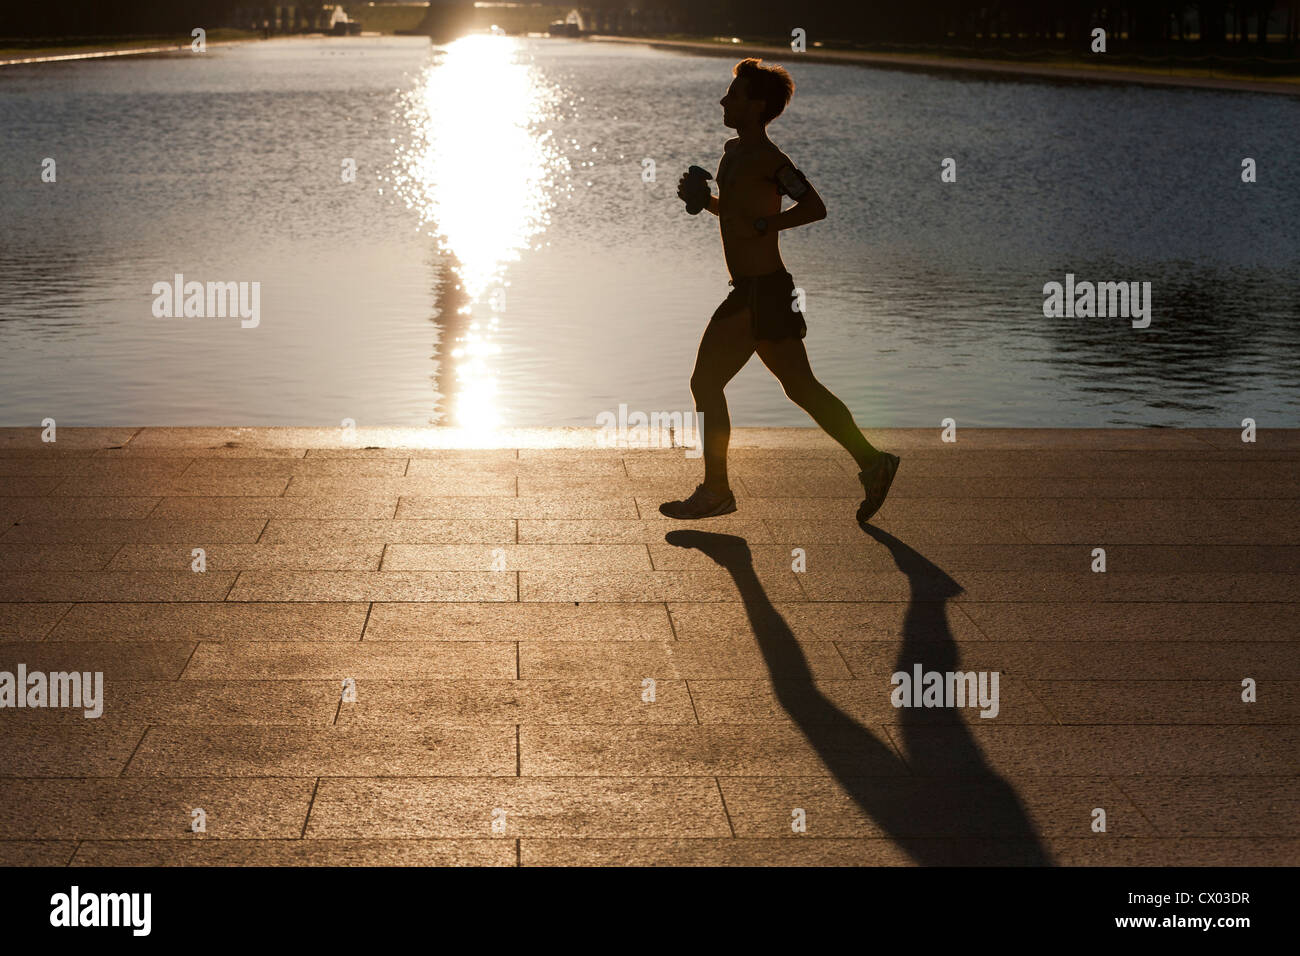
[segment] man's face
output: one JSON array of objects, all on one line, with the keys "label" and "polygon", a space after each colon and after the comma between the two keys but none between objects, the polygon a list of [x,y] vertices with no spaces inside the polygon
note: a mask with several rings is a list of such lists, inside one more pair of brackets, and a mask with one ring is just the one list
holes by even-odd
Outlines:
[{"label": "man's face", "polygon": [[735,77],[720,102],[723,108],[723,125],[735,129],[758,121],[764,104],[762,100],[751,100],[748,95],[747,84],[743,77]]}]

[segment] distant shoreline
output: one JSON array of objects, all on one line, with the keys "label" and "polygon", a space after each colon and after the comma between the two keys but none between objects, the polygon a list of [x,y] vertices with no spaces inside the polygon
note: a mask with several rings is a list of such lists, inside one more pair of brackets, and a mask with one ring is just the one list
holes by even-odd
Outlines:
[{"label": "distant shoreline", "polygon": [[812,48],[802,53],[793,53],[789,47],[745,42],[731,44],[719,41],[662,39],[651,37],[593,35],[587,38],[596,42],[632,43],[685,52],[739,58],[750,55],[781,59],[786,63],[798,60],[827,63],[843,63],[890,69],[922,71],[943,71],[1118,83],[1132,83],[1160,86],[1300,96],[1300,78],[1291,81],[1196,75],[1190,68],[1176,67],[1166,72],[1124,66],[1106,67],[1058,66],[1046,63],[1026,63],[965,57],[902,53],[898,54]]},{"label": "distant shoreline", "polygon": [[[741,57],[748,55],[826,63],[836,63],[922,72],[941,71],[1002,76],[1074,80],[1107,83],[1131,83],[1156,86],[1300,96],[1300,79],[1280,80],[1203,75],[1188,67],[1174,67],[1166,71],[1125,66],[1084,67],[928,54],[894,53],[813,48],[796,54],[786,46],[747,42],[731,43],[701,39],[684,40],[650,37],[590,35],[586,39],[593,42],[638,44],[661,49],[716,56]],[[173,44],[85,50],[53,47],[32,56],[0,56],[0,67],[18,65],[138,55],[155,55],[188,51],[191,43],[187,38]],[[206,41],[209,47],[263,41],[261,35],[251,34],[245,37]],[[300,34],[295,36],[320,38],[328,34]]]},{"label": "distant shoreline", "polygon": [[[169,44],[153,42],[153,45],[146,45],[96,49],[87,49],[75,47],[54,47],[46,48],[29,56],[0,55],[0,66],[32,64],[139,55],[154,55],[190,51],[192,40],[187,38]],[[261,39],[261,36],[251,36],[235,39],[206,40],[207,47],[236,45]],[[67,52],[53,52],[60,49]]]}]

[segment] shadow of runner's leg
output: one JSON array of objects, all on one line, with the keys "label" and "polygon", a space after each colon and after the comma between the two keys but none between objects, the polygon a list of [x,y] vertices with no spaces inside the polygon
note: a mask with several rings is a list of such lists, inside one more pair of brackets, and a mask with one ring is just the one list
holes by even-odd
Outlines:
[{"label": "shadow of runner's leg", "polygon": [[[964,836],[993,838],[1006,844],[996,863],[1049,865],[1051,861],[1013,788],[988,763],[959,713],[947,708],[899,707],[899,728],[905,757],[916,773],[933,774],[936,767],[946,768],[943,777],[928,777],[933,781],[931,813],[950,813],[961,825]],[[959,664],[959,651],[948,624],[946,602],[964,589],[945,572],[898,538],[871,525],[863,529],[888,549],[898,568],[909,579],[910,597],[903,624],[903,642],[893,670],[910,673],[918,663],[923,671],[956,672]],[[952,865],[988,863],[973,846],[947,862]]]},{"label": "shadow of runner's leg", "polygon": [[[915,732],[930,725],[942,713],[905,709],[901,717],[908,758],[918,751],[931,766],[936,759],[951,759],[963,777],[919,777],[883,743],[821,693],[798,641],[759,583],[745,538],[694,530],[670,531],[665,540],[673,546],[698,549],[732,574],[779,700],[839,784],[893,841],[921,865],[1047,865],[1051,863],[1014,790],[987,765],[965,726],[948,714],[941,739]],[[953,670],[958,655],[945,619],[944,602],[962,589],[948,576],[909,547],[883,532],[873,532],[889,549],[913,586],[898,670],[925,656],[925,670]]]}]

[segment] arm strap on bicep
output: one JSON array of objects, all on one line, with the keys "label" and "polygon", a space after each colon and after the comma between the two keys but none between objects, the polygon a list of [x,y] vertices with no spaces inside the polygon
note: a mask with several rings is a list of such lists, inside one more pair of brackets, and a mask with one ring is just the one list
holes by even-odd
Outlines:
[{"label": "arm strap on bicep", "polygon": [[777,169],[774,176],[779,193],[788,196],[796,202],[808,193],[811,187],[806,177],[791,163],[787,162]]}]

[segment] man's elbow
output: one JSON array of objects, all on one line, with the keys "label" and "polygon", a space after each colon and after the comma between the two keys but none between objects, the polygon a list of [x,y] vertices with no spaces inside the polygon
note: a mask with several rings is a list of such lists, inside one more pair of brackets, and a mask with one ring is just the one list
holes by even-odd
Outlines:
[{"label": "man's elbow", "polygon": [[806,213],[809,217],[809,222],[815,222],[826,218],[827,212],[825,204],[820,194],[815,190],[810,190],[799,202],[800,206],[806,207]]}]

